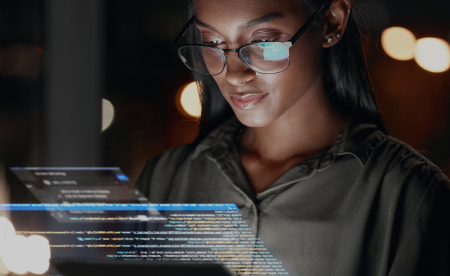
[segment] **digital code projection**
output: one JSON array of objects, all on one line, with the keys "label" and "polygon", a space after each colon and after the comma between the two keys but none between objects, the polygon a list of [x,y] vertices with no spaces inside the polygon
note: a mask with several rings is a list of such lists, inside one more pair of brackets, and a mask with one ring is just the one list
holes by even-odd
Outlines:
[{"label": "digital code projection", "polygon": [[[297,275],[270,246],[264,239],[254,232],[235,204],[133,204],[120,203],[116,204],[0,204],[0,208],[19,213],[22,218],[28,216],[41,216],[39,225],[15,225],[17,235],[40,235],[46,237],[49,241],[51,252],[51,258],[89,258],[136,261],[155,261],[201,263],[220,263],[235,275]],[[58,213],[63,213],[63,219],[58,219]]]},{"label": "digital code projection", "polygon": [[148,203],[147,198],[139,191],[132,188],[133,184],[125,174],[117,167],[11,167],[10,169],[14,174],[40,202],[51,203],[89,203],[93,202],[102,203],[116,203],[120,202],[127,203]]}]

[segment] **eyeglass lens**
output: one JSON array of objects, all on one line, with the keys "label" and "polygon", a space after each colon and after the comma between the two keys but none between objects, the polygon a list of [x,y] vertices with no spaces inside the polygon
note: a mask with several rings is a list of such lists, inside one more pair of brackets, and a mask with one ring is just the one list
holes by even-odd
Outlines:
[{"label": "eyeglass lens", "polygon": [[[287,49],[277,43],[272,43],[258,43],[248,45],[240,49],[240,58],[245,63],[253,70],[260,73],[277,73],[286,69],[289,64],[289,55]],[[180,48],[178,53],[181,59],[189,69],[200,74],[207,75],[215,75],[221,73],[223,70],[225,65],[226,59],[222,51],[217,48],[197,45],[187,45]]]}]

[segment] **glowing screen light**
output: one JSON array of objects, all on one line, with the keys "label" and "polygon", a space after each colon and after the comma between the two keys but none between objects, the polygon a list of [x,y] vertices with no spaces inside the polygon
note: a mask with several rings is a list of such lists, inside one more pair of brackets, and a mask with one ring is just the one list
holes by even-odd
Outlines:
[{"label": "glowing screen light", "polygon": [[409,60],[414,58],[416,39],[414,35],[408,30],[404,28],[398,27],[392,27],[383,31],[381,38],[382,47],[387,54],[391,57],[398,60]]},{"label": "glowing screen light", "polygon": [[428,71],[437,73],[447,71],[450,67],[450,48],[449,44],[445,41],[441,39],[435,38],[422,38],[417,41],[415,49],[415,59],[418,64],[424,69]]},{"label": "glowing screen light", "polygon": [[106,130],[111,124],[114,118],[114,108],[111,102],[105,99],[102,99],[102,131]]},{"label": "glowing screen light", "polygon": [[191,117],[200,117],[201,113],[201,103],[200,98],[198,92],[198,88],[196,82],[193,82],[189,84],[182,90],[181,91],[177,97],[177,101],[179,101],[176,106],[181,106],[181,108],[180,113],[181,112],[185,115]]}]

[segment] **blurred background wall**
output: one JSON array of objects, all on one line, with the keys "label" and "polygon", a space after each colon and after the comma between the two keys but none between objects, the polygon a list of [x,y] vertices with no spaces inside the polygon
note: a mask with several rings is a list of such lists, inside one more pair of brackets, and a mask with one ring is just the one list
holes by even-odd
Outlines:
[{"label": "blurred background wall", "polygon": [[[191,142],[195,138],[198,127],[196,119],[183,110],[179,101],[182,89],[192,81],[192,76],[169,46],[187,19],[187,1],[179,0],[151,1],[139,0],[109,0],[99,2],[97,48],[98,68],[96,77],[97,85],[94,92],[98,93],[98,115],[93,111],[94,127],[98,127],[98,145],[89,150],[96,161],[84,165],[119,166],[133,181],[137,178],[145,162],[148,158],[173,147]],[[450,59],[444,52],[450,41],[450,0],[421,1],[417,0],[362,0],[367,12],[367,27],[371,35],[372,53],[369,62],[370,75],[382,116],[391,135],[406,142],[437,164],[450,177],[450,70],[445,69],[445,61]],[[47,106],[51,88],[47,76],[56,68],[49,68],[51,23],[52,17],[48,14],[52,0],[1,0],[0,6],[0,161],[6,166],[41,166],[48,164],[47,159],[49,128],[48,116],[54,108]],[[439,38],[442,46],[427,46],[425,53],[434,53],[434,57],[423,57],[417,50],[422,38]],[[63,144],[70,148],[83,132],[75,125],[68,123],[75,130]],[[443,63],[441,72],[432,72],[420,59],[436,59],[432,64]],[[84,16],[97,17],[80,8],[79,15],[74,20],[86,25]],[[63,55],[74,55],[90,64],[92,57],[64,51]],[[76,117],[90,114],[81,108],[76,108],[70,112]],[[390,38],[386,30],[391,27],[403,27]],[[71,37],[62,35],[51,38],[56,40]],[[88,5],[92,0],[77,0]]]}]

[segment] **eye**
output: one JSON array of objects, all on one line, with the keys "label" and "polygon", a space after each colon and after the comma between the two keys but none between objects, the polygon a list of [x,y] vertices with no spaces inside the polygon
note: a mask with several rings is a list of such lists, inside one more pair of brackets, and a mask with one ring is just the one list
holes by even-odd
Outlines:
[{"label": "eye", "polygon": [[222,43],[218,40],[213,40],[209,41],[203,41],[203,44],[210,46],[217,46],[221,44]]},{"label": "eye", "polygon": [[272,38],[274,39],[256,39],[251,41],[252,43],[265,42],[272,42],[277,41],[277,38]]},{"label": "eye", "polygon": [[267,29],[259,29],[261,30],[257,30],[250,34],[249,39],[252,43],[263,42],[269,42],[280,41],[280,39],[284,38],[284,33],[281,32],[277,30]]}]

